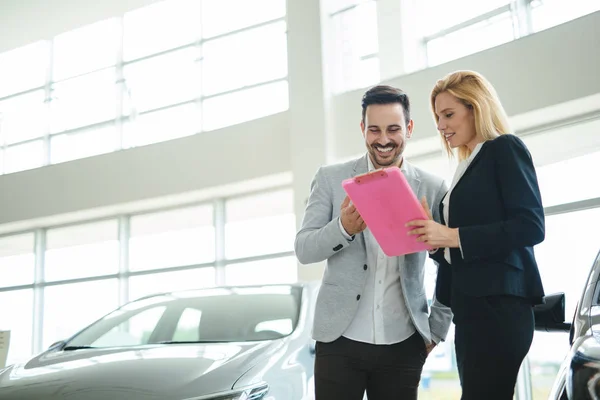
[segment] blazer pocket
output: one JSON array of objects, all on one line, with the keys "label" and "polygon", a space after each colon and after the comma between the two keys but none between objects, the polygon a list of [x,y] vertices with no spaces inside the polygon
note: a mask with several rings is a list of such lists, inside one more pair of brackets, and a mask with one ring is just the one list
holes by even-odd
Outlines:
[{"label": "blazer pocket", "polygon": [[509,253],[509,254],[503,261],[504,263],[514,267],[520,270],[523,270],[523,265],[522,258],[517,251],[513,251]]}]

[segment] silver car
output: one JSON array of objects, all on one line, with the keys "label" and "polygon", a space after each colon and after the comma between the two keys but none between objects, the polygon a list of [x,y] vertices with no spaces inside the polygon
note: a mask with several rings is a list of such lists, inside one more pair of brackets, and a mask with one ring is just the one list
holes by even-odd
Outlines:
[{"label": "silver car", "polygon": [[[54,344],[46,351],[23,364],[10,366],[0,371],[0,400],[49,400],[58,399],[81,400],[118,399],[139,400],[306,400],[313,398],[314,343],[310,337],[314,304],[318,288],[316,284],[295,284],[266,286],[226,287],[168,293],[151,296],[128,303],[95,322],[70,338]],[[70,314],[65,310],[65,319]]]}]

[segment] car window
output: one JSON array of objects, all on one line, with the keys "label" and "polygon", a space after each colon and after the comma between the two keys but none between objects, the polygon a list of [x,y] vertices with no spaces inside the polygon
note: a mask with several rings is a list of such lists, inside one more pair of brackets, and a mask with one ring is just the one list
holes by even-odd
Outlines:
[{"label": "car window", "polygon": [[182,312],[172,338],[173,341],[199,341],[200,326],[202,314],[203,311],[192,308],[186,308]]},{"label": "car window", "polygon": [[120,346],[132,346],[165,342],[239,342],[277,339],[292,333],[298,322],[300,311],[302,288],[293,286],[254,288],[211,289],[183,292],[151,297],[132,302],[124,306],[91,325],[69,341],[68,346],[115,347]]},{"label": "car window", "polygon": [[147,344],[160,319],[166,310],[166,306],[159,306],[150,308],[136,314],[114,327],[91,343],[91,346],[96,347],[129,346]]}]

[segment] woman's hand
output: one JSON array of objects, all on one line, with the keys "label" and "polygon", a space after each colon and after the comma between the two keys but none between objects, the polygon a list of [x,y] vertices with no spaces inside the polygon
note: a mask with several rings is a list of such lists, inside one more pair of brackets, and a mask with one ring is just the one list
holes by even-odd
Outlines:
[{"label": "woman's hand", "polygon": [[417,241],[428,243],[433,248],[459,248],[458,229],[456,228],[451,228],[433,221],[432,215],[425,197],[422,197],[421,203],[429,219],[427,220],[414,220],[407,223],[406,227],[416,227],[408,232],[409,235],[419,235]]}]

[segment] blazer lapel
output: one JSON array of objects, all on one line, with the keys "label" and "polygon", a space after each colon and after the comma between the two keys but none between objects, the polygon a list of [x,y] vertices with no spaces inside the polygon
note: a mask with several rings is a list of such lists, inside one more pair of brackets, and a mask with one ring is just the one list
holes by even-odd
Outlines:
[{"label": "blazer lapel", "polygon": [[419,194],[419,190],[421,182],[419,178],[415,168],[404,159],[405,166],[404,164],[404,175],[408,182],[416,197],[420,200]]},{"label": "blazer lapel", "polygon": [[468,166],[462,175],[460,179],[456,183],[452,189],[452,191],[454,191],[456,187],[460,185],[464,178],[481,159],[483,153],[486,151],[487,147],[487,142],[485,142],[477,154]]},{"label": "blazer lapel", "polygon": [[368,162],[367,160],[368,154],[365,154],[364,156],[356,160],[354,164],[352,173],[352,177],[359,175],[364,174],[368,172]]}]

